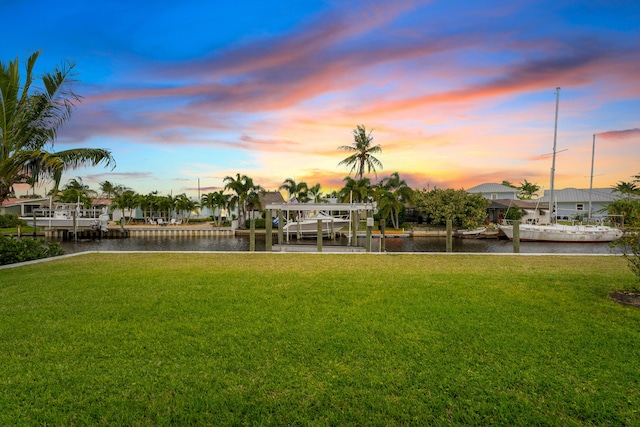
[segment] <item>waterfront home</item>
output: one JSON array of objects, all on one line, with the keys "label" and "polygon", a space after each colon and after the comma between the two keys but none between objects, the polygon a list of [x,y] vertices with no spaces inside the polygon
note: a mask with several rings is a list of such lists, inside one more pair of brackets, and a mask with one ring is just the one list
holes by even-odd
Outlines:
[{"label": "waterfront home", "polygon": [[22,217],[31,217],[36,210],[49,207],[50,202],[49,198],[37,198],[33,199],[25,198],[9,198],[4,200],[0,209],[0,214],[4,215],[7,214],[13,214]]},{"label": "waterfront home", "polygon": [[468,193],[475,194],[482,194],[483,197],[490,200],[516,200],[518,191],[516,188],[511,187],[500,184],[494,183],[484,183],[466,190]]},{"label": "waterfront home", "polygon": [[[590,191],[586,189],[567,188],[559,190],[555,189],[554,194],[557,218],[561,220],[587,219],[589,215],[589,201],[591,201],[591,219],[600,220],[606,218],[608,214],[605,206],[621,197],[610,188],[595,188]],[[543,202],[549,203],[549,191],[545,189],[543,197],[537,200]]]}]

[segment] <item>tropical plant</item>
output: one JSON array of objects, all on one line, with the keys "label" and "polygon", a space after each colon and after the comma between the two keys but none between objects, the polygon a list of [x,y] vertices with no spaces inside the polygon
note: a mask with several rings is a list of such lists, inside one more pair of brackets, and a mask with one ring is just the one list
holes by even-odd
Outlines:
[{"label": "tropical plant", "polygon": [[522,200],[531,200],[536,194],[540,189],[538,185],[528,182],[525,178],[524,183],[521,183],[519,187],[515,187],[518,191],[518,198]]},{"label": "tropical plant", "polygon": [[354,143],[348,146],[339,146],[338,149],[347,151],[353,153],[337,165],[344,165],[351,168],[350,173],[356,171],[356,175],[359,179],[363,179],[364,175],[365,169],[369,172],[373,171],[377,177],[376,167],[383,168],[382,164],[373,154],[382,153],[381,145],[372,146],[372,131],[367,133],[364,125],[358,125],[354,131],[353,129]]},{"label": "tropical plant", "polygon": [[612,187],[614,192],[621,194],[626,200],[630,200],[633,196],[640,195],[640,187],[636,186],[634,182],[629,182],[620,181],[616,185]]},{"label": "tropical plant", "polygon": [[287,190],[288,201],[296,201],[301,203],[305,203],[309,200],[308,197],[308,186],[306,182],[302,182],[296,183],[294,179],[288,177],[279,188],[279,190]]},{"label": "tropical plant", "polygon": [[432,224],[445,225],[447,220],[452,220],[453,224],[467,228],[473,228],[477,227],[483,223],[486,217],[486,210],[491,202],[486,199],[480,194],[470,194],[464,190],[442,189],[436,188],[430,191],[424,190],[414,192],[414,208]]},{"label": "tropical plant", "polygon": [[64,203],[81,203],[86,208],[91,207],[94,198],[96,197],[97,193],[84,183],[81,177],[80,177],[69,180],[65,185],[58,197],[59,200]]},{"label": "tropical plant", "polygon": [[518,187],[514,185],[514,184],[507,180],[503,180],[502,183],[503,186],[512,187],[510,188],[515,188],[517,189]]},{"label": "tropical plant", "polygon": [[352,202],[365,202],[369,200],[369,198],[373,196],[374,192],[371,186],[370,179],[366,178],[356,180],[348,176],[344,178],[345,186],[340,190],[339,195],[340,200],[345,203]]},{"label": "tropical plant", "polygon": [[102,197],[104,197],[108,199],[110,199],[115,196],[118,191],[118,189],[119,185],[111,183],[110,181],[106,180],[99,184]]},{"label": "tropical plant", "polygon": [[200,206],[198,202],[189,198],[184,193],[177,196],[175,200],[175,207],[185,221],[187,223],[188,223],[192,212],[196,211]]},{"label": "tropical plant", "polygon": [[0,62],[0,203],[13,193],[13,184],[29,182],[33,186],[43,179],[53,179],[56,193],[64,171],[88,165],[95,166],[101,163],[107,166],[115,162],[110,152],[104,149],[81,148],[52,152],[58,129],[70,118],[74,105],[81,99],[71,90],[73,63],[64,64],[41,77],[43,89],[39,90],[32,88],[34,81],[33,71],[40,52],[35,52],[27,60],[25,76],[20,75],[20,66],[18,58],[8,63]]},{"label": "tropical plant", "polygon": [[59,242],[48,242],[43,239],[38,239],[26,238],[18,239],[4,236],[0,232],[0,265],[4,265],[56,256],[64,255],[66,253],[61,248]]},{"label": "tropical plant", "polygon": [[308,188],[307,195],[310,201],[314,203],[320,203],[326,200],[325,199],[323,192],[321,191],[321,187],[319,183],[317,183],[313,186]]},{"label": "tropical plant", "polygon": [[202,196],[201,202],[201,206],[210,208],[213,216],[217,211],[217,226],[220,227],[222,223],[222,214],[223,210],[227,210],[229,205],[229,195],[225,194],[223,190],[218,191],[209,193]]},{"label": "tropical plant", "polygon": [[604,207],[603,211],[606,211],[608,215],[610,215],[612,221],[617,225],[625,225],[633,227],[640,227],[640,200],[617,199],[610,203]]},{"label": "tropical plant", "polygon": [[[137,194],[133,190],[123,187],[120,190],[112,200],[111,207],[114,209],[121,209],[121,221],[120,219],[121,228],[124,228],[126,215],[127,210],[131,212],[139,205],[139,200]],[[132,215],[131,214],[126,221],[127,225],[131,220]]]},{"label": "tropical plant", "polygon": [[240,228],[245,228],[246,213],[249,203],[255,204],[255,199],[260,191],[264,191],[261,186],[254,184],[253,180],[248,176],[237,173],[235,178],[231,176],[225,177],[223,181],[225,184],[225,190],[231,190],[233,193],[230,199],[230,206],[237,207],[238,209],[238,224]]},{"label": "tropical plant", "polygon": [[[391,216],[392,224],[393,228],[400,229],[400,214],[405,208],[405,204],[411,204],[414,192],[400,177],[398,172],[393,172],[390,177],[382,179],[378,186],[380,189],[377,196],[381,209],[381,213],[386,213],[386,209],[382,209],[383,206],[389,209],[388,216]],[[388,218],[385,215],[383,219]]]}]

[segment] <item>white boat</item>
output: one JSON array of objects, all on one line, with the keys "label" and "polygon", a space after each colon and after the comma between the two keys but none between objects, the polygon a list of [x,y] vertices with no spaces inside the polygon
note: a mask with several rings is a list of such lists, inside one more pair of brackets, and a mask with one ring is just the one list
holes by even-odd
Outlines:
[{"label": "white boat", "polygon": [[298,221],[290,221],[283,225],[283,232],[288,234],[292,233],[304,235],[317,235],[318,220],[322,220],[322,235],[328,235],[338,231],[345,226],[349,224],[350,221],[348,217],[331,216],[324,212],[320,212],[318,213],[307,217]]},{"label": "white boat", "polygon": [[[559,97],[560,87],[556,88],[556,107],[555,118],[554,139],[550,186],[550,200],[552,224],[543,225],[523,224],[519,225],[519,240],[524,241],[557,242],[611,242],[619,239],[624,235],[622,231],[616,228],[604,225],[563,225],[557,223],[557,217],[553,217],[555,164]],[[498,226],[508,238],[512,241],[514,233],[513,226],[508,220]],[[593,177],[593,154],[592,157],[592,169],[591,173]]]},{"label": "white boat", "polygon": [[470,229],[463,229],[457,230],[457,234],[462,237],[469,237],[476,236],[486,231],[486,227],[478,227],[480,228]]},{"label": "white boat", "polygon": [[55,203],[53,209],[46,209],[43,216],[27,217],[19,218],[31,225],[35,224],[36,227],[44,228],[71,229],[101,229],[103,232],[108,230],[109,215],[103,212],[93,210],[87,211],[81,208],[78,204],[60,203]]},{"label": "white boat", "polygon": [[[621,238],[623,234],[621,230],[612,227],[601,225],[565,225],[559,224],[539,225],[521,224],[519,227],[519,240],[524,241],[557,242],[582,242],[586,243],[601,242],[610,242]],[[504,224],[499,227],[509,239],[513,240],[513,225]]]}]

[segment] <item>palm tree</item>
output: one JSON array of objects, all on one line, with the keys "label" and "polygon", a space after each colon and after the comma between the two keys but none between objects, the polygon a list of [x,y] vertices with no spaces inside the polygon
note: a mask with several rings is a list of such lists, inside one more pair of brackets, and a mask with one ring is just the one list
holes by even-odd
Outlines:
[{"label": "palm tree", "polygon": [[90,189],[90,187],[84,183],[81,177],[80,177],[69,180],[68,183],[64,186],[59,198],[60,201],[66,203],[75,203],[80,202],[85,208],[89,208],[92,204],[93,198],[97,195],[96,191]]},{"label": "palm tree", "polygon": [[253,204],[253,200],[259,191],[264,191],[261,186],[254,184],[253,180],[248,176],[237,173],[235,178],[228,176],[224,178],[225,190],[229,190],[234,193],[230,199],[230,206],[238,206],[238,216],[239,228],[245,228],[246,216],[246,211],[250,200]]},{"label": "palm tree", "polygon": [[378,194],[378,200],[381,206],[380,209],[384,211],[387,207],[389,211],[387,215],[391,215],[393,228],[399,229],[400,225],[399,215],[406,203],[411,203],[413,198],[414,191],[407,185],[405,181],[401,179],[398,172],[393,172],[389,178],[382,179],[378,186],[382,190]]},{"label": "palm tree", "polygon": [[344,178],[345,186],[340,191],[340,198],[344,203],[353,202],[364,202],[368,200],[369,196],[373,196],[373,190],[372,190],[369,177],[356,180],[348,176]]},{"label": "palm tree", "polygon": [[302,182],[296,183],[294,179],[288,177],[279,188],[279,190],[286,190],[288,194],[288,201],[296,200],[301,203],[304,203],[308,201],[307,193],[308,191],[308,187],[306,182]]},{"label": "palm tree", "polygon": [[312,202],[315,203],[319,203],[325,200],[323,193],[321,190],[321,187],[319,183],[317,183],[313,186],[308,188],[307,195]]},{"label": "palm tree", "polygon": [[352,168],[350,172],[356,171],[356,175],[359,179],[363,179],[365,168],[368,172],[373,171],[377,178],[376,167],[383,168],[382,164],[373,154],[382,153],[381,145],[372,146],[371,143],[373,139],[371,135],[372,131],[367,134],[365,127],[359,124],[353,132],[354,138],[354,143],[349,146],[341,146],[337,149],[345,150],[352,153],[352,154],[340,162],[338,165],[345,165]]},{"label": "palm tree", "polygon": [[228,208],[229,202],[229,196],[222,190],[218,191],[209,193],[202,196],[201,204],[203,207],[207,207],[212,210],[212,215],[214,215],[217,209],[217,226],[220,227],[222,220],[222,211]]},{"label": "palm tree", "polygon": [[181,213],[182,218],[184,218],[186,223],[188,223],[190,218],[191,213],[199,208],[199,202],[189,199],[184,193],[176,196],[176,201],[175,205],[176,209]]},{"label": "palm tree", "polygon": [[[120,192],[113,198],[111,206],[112,208],[121,210],[121,228],[124,229],[125,214],[125,210],[133,211],[138,205],[138,199],[136,194],[133,190],[123,187],[121,192]],[[131,215],[127,221],[128,224],[131,220]]]},{"label": "palm tree", "polygon": [[626,182],[620,181],[617,185],[613,186],[613,191],[620,193],[623,197],[624,195],[626,200],[630,200],[632,195],[640,194],[640,188],[637,187],[634,182]]},{"label": "palm tree", "polygon": [[103,181],[103,182],[99,183],[102,197],[104,197],[110,199],[114,196],[116,195],[118,188],[118,184],[114,184],[107,180]]},{"label": "palm tree", "polygon": [[101,163],[107,166],[115,162],[109,151],[102,149],[81,148],[52,152],[58,129],[69,119],[75,103],[79,102],[79,97],[69,88],[74,64],[69,63],[41,76],[44,90],[32,90],[31,86],[34,81],[33,71],[40,52],[35,52],[27,60],[25,77],[20,75],[18,59],[7,64],[0,61],[0,203],[12,193],[14,184],[24,183],[29,177],[34,184],[45,179],[53,179],[55,195],[64,171],[88,165],[95,166]]}]

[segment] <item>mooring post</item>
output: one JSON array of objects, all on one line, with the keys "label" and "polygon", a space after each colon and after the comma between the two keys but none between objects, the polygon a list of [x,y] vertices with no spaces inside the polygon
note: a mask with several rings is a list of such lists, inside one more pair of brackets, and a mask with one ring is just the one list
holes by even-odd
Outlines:
[{"label": "mooring post", "polygon": [[323,239],[322,230],[322,219],[318,219],[317,222],[317,250],[318,252],[322,252],[322,237]]},{"label": "mooring post", "polygon": [[280,208],[278,211],[278,243],[282,249],[283,241],[283,212]]},{"label": "mooring post", "polygon": [[255,219],[252,217],[250,221],[250,252],[254,252],[255,250]]},{"label": "mooring post", "polygon": [[367,211],[367,216],[366,223],[367,227],[366,232],[366,252],[371,252],[372,248],[372,231],[374,223],[374,220],[372,216],[371,217],[372,213],[371,211]]},{"label": "mooring post", "polygon": [[514,220],[513,223],[513,253],[520,253],[520,237],[519,228],[521,221],[519,220]]},{"label": "mooring post", "polygon": [[359,215],[358,211],[354,211],[352,215],[352,227],[351,246],[357,246],[357,234],[359,222]]},{"label": "mooring post", "polygon": [[36,218],[36,214],[34,209],[33,214],[33,237],[35,238],[37,234],[36,223],[37,225]]},{"label": "mooring post", "polygon": [[446,220],[446,252],[452,252],[452,220]]},{"label": "mooring post", "polygon": [[387,219],[381,219],[380,222],[380,228],[381,234],[380,239],[380,251],[382,252],[386,252],[385,232],[386,220]]},{"label": "mooring post", "polygon": [[272,210],[267,208],[265,218],[265,232],[266,230],[265,239],[265,252],[272,252],[272,229],[273,225]]}]

